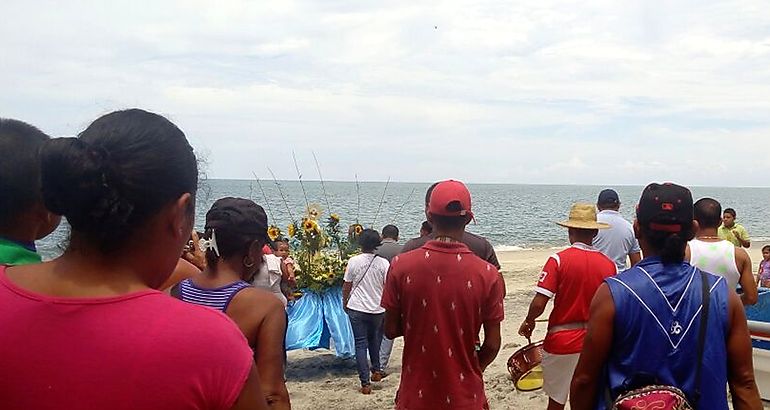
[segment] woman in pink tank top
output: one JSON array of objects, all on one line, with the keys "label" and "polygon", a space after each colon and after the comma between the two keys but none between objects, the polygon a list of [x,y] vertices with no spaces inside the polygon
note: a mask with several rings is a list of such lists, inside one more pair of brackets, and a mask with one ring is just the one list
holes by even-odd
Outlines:
[{"label": "woman in pink tank top", "polygon": [[3,410],[40,409],[261,409],[267,408],[249,347],[236,325],[221,312],[181,302],[155,290],[168,278],[192,229],[198,173],[195,156],[182,131],[162,116],[136,109],[114,112],[97,119],[76,138],[60,138],[49,141],[41,152],[43,200],[50,212],[65,216],[71,228],[69,243],[63,256],[43,264],[0,268],[0,399]]}]

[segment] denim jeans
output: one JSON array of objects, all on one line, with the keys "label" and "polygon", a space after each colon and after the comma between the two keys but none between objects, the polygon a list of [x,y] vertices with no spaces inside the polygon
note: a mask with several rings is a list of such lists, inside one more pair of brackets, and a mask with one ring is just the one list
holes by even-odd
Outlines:
[{"label": "denim jeans", "polygon": [[361,386],[370,385],[370,369],[367,351],[371,360],[371,368],[375,371],[381,371],[379,356],[380,345],[383,337],[383,325],[384,313],[376,314],[371,314],[348,309],[348,313],[353,331],[355,341],[356,359]]},{"label": "denim jeans", "polygon": [[380,363],[383,371],[387,369],[394,342],[394,340],[383,336],[380,349]]}]

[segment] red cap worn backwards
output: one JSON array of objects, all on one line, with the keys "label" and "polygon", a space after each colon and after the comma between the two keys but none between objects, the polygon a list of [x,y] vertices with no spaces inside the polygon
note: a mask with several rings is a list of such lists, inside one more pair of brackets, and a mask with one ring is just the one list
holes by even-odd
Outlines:
[{"label": "red cap worn backwards", "polygon": [[445,216],[466,216],[474,217],[471,208],[471,196],[466,186],[461,182],[453,180],[446,180],[437,184],[433,190],[429,201],[428,212],[431,214]]},{"label": "red cap worn backwards", "polygon": [[694,211],[691,192],[685,187],[670,183],[659,184],[653,183],[645,187],[637,207],[637,219],[641,225],[645,226],[652,230],[676,233],[682,231],[685,226],[692,224]]}]

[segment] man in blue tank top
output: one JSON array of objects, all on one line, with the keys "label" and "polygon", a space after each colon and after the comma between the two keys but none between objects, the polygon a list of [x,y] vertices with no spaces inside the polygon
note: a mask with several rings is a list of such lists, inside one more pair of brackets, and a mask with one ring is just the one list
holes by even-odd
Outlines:
[{"label": "man in blue tank top", "polygon": [[[734,409],[762,409],[753,373],[751,344],[742,303],[735,292],[729,292],[724,278],[709,274],[702,276],[701,271],[684,261],[686,242],[694,237],[697,226],[693,219],[693,203],[690,191],[678,185],[653,183],[646,187],[639,201],[634,229],[645,257],[638,265],[605,281],[594,296],[584,347],[572,381],[570,402],[572,410],[605,409],[608,403],[627,391],[654,383],[677,387],[685,393],[689,402],[699,409],[728,409],[725,385],[730,387]],[[698,339],[701,323],[702,277],[706,278],[710,297],[700,379],[696,380],[698,356]]]}]

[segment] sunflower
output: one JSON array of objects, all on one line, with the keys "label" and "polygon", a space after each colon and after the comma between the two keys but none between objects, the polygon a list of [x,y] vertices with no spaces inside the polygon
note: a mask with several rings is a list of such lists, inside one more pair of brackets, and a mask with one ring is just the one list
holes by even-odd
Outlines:
[{"label": "sunflower", "polygon": [[354,231],[356,235],[360,235],[363,232],[364,228],[359,224],[355,224],[354,227]]},{"label": "sunflower", "polygon": [[281,232],[279,228],[273,225],[272,225],[268,228],[267,233],[268,235],[271,240],[274,241],[280,237],[281,236]]},{"label": "sunflower", "polygon": [[295,223],[292,223],[288,225],[287,232],[290,237],[294,237],[296,233],[296,227]]},{"label": "sunflower", "polygon": [[318,225],[316,221],[312,219],[308,218],[306,218],[303,222],[303,228],[306,233],[318,232]]},{"label": "sunflower", "polygon": [[319,205],[315,204],[309,204],[307,208],[307,216],[309,219],[316,220],[320,217],[323,212],[321,207]]},{"label": "sunflower", "polygon": [[337,214],[331,213],[329,217],[330,222],[337,223],[341,222],[340,221],[340,217]]}]

